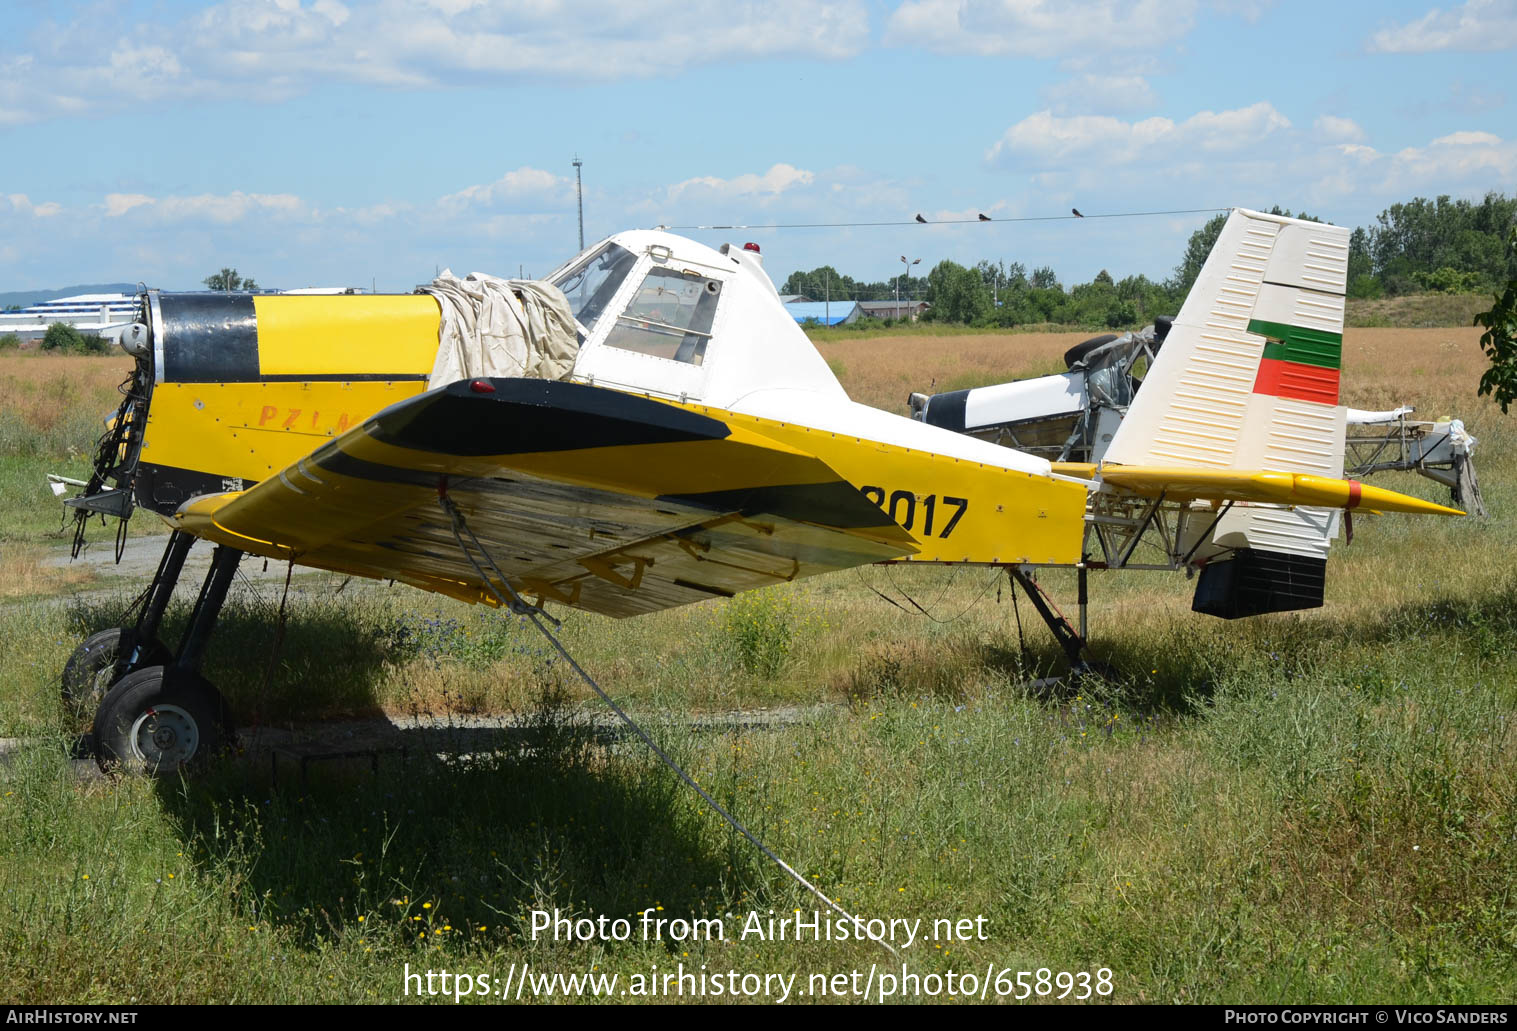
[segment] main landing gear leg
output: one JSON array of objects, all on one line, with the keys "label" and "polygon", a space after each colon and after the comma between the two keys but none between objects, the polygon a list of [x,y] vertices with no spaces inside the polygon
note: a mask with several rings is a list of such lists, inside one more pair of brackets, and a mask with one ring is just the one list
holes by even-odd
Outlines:
[{"label": "main landing gear leg", "polygon": [[1086,637],[1088,597],[1087,584],[1087,569],[1078,569],[1078,601],[1080,609],[1080,627],[1078,631],[1054,607],[1038,583],[1021,567],[1008,567],[1009,575],[1015,584],[1021,587],[1055,638],[1070,664],[1072,676],[1077,679],[1089,675],[1110,675],[1110,669],[1105,664],[1093,662],[1085,658],[1088,642]]},{"label": "main landing gear leg", "polygon": [[62,693],[65,704],[79,722],[89,720],[111,685],[129,673],[144,666],[168,664],[174,654],[160,642],[159,633],[163,614],[174,591],[188,553],[196,538],[176,530],[170,537],[148,591],[147,599],[134,625],[101,630],[87,638],[71,655],[64,668],[61,679]]},{"label": "main landing gear leg", "polygon": [[230,547],[217,547],[176,654],[167,655],[156,642],[162,617],[192,539],[176,534],[169,544],[135,632],[142,635],[137,640],[153,642],[160,651],[152,665],[142,663],[143,649],[136,650],[137,660],[112,684],[100,702],[94,718],[94,740],[97,759],[103,768],[118,767],[128,771],[156,775],[168,774],[216,752],[231,735],[230,715],[218,690],[200,674],[203,657],[243,553]]}]

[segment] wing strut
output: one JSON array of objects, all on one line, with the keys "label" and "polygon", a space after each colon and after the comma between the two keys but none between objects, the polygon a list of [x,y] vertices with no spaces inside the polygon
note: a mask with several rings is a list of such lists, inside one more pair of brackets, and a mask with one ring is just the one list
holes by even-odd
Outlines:
[{"label": "wing strut", "polygon": [[[558,629],[562,624],[539,607],[528,604],[511,585],[468,526],[463,514],[447,494],[445,486],[439,486],[439,502],[450,518],[454,535],[462,552],[479,575],[485,588],[501,606],[528,618],[570,666],[628,728],[670,769],[732,827],[791,878],[852,924],[856,932],[877,942],[894,956],[899,954],[883,937],[871,931],[864,921],[846,911],[771,850],[704,789],[635,722],[577,662],[543,620],[549,621]],[[464,542],[465,534],[497,579],[489,577]]]}]

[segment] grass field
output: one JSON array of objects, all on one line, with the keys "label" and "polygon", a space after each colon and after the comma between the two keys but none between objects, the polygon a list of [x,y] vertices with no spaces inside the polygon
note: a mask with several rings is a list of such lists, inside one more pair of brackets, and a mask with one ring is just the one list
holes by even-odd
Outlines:
[{"label": "grass field", "polygon": [[[530,728],[518,750],[468,762],[424,760],[272,787],[266,772],[228,761],[191,782],[79,781],[68,758],[56,674],[83,634],[115,622],[129,598],[39,564],[57,519],[51,495],[27,485],[86,450],[124,368],[102,359],[0,356],[0,539],[1,735],[37,736],[0,773],[0,990],[6,1002],[400,1001],[406,966],[505,976],[515,963],[542,973],[644,975],[677,967],[800,977],[906,964],[914,971],[1112,971],[1112,1001],[1509,1001],[1517,992],[1517,504],[1512,422],[1473,394],[1482,364],[1473,329],[1347,331],[1344,402],[1364,408],[1414,402],[1424,416],[1461,415],[1474,435],[1490,520],[1362,519],[1331,561],[1325,608],[1226,624],[1189,613],[1190,582],[1167,573],[1092,576],[1095,651],[1125,672],[1117,682],[1038,691],[1024,685],[1057,662],[1046,633],[986,572],[873,567],[625,622],[569,613],[564,640],[599,681],[642,716],[703,786],[844,906],[869,918],[986,918],[987,940],[915,944],[895,959],[874,944],[755,941],[566,943],[531,939],[530,911],[554,908],[577,915],[699,917],[779,913],[816,906],[637,747],[603,745],[586,719],[594,700],[523,626],[412,590],[302,577],[274,668],[278,591],[242,586],[213,644],[207,671],[249,726],[363,713],[516,713]],[[1081,333],[913,335],[827,340],[818,345],[857,399],[900,412],[909,390],[948,389],[1052,370]],[[729,734],[685,728],[689,713],[828,703],[804,725]],[[1445,500],[1432,482],[1404,475],[1376,482]],[[1072,601],[1072,578],[1045,576],[1054,597]]]}]

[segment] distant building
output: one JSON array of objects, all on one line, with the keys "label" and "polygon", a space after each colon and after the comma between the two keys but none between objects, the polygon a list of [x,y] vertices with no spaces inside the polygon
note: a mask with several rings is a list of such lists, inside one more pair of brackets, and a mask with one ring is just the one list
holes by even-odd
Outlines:
[{"label": "distant building", "polygon": [[779,296],[782,303],[788,305],[794,303],[812,303],[812,299],[803,294],[788,294]]},{"label": "distant building", "polygon": [[135,296],[126,294],[82,294],[43,302],[16,311],[0,312],[0,334],[13,333],[23,338],[42,337],[52,324],[62,322],[83,333],[114,337],[137,318],[138,308]]},{"label": "distant building", "polygon": [[860,302],[849,300],[836,300],[829,302],[797,302],[786,305],[786,310],[791,313],[797,323],[815,322],[820,325],[833,326],[849,324],[855,322],[861,317]]},{"label": "distant building", "polygon": [[858,302],[863,317],[879,319],[894,318],[892,319],[908,318],[915,322],[930,307],[926,301],[902,299],[901,301],[890,300],[878,301],[864,301]]}]

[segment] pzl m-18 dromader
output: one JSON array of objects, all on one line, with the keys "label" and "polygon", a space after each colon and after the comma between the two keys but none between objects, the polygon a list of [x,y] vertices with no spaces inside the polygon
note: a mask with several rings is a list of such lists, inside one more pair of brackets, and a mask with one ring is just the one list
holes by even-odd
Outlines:
[{"label": "pzl m-18 dromader", "polygon": [[[214,746],[225,730],[226,708],[199,670],[201,656],[240,557],[249,553],[310,567],[397,581],[471,602],[530,599],[622,617],[873,562],[1002,566],[1028,590],[1075,663],[1084,639],[1048,608],[1026,571],[1042,566],[1114,568],[1199,570],[1195,608],[1225,618],[1321,605],[1327,550],[1342,510],[1459,514],[1431,502],[1342,479],[1344,412],[1338,400],[1348,232],[1336,227],[1235,210],[1100,463],[1063,464],[852,402],[780,302],[753,246],[715,249],[660,231],[627,231],[595,245],[549,277],[558,290],[517,283],[511,304],[528,351],[508,353],[474,332],[454,375],[439,375],[439,340],[456,337],[438,297],[148,294],[124,344],[137,358],[136,375],[79,508],[123,514],[135,503],[174,528],[137,623],[90,638],[70,660],[64,686],[77,698],[97,698],[95,741],[103,758],[150,771],[175,767]],[[217,548],[183,640],[173,649],[160,640],[161,617],[188,550],[200,538]],[[534,298],[556,298],[570,348],[556,379],[530,378]],[[495,326],[499,305],[467,327]]]}]

